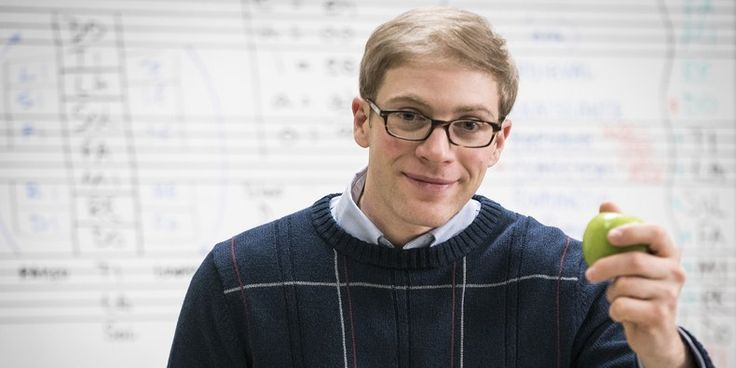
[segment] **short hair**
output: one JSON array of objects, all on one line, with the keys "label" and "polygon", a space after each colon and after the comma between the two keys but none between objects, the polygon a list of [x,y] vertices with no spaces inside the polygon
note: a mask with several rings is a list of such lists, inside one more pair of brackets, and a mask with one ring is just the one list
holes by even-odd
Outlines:
[{"label": "short hair", "polygon": [[374,99],[388,69],[404,65],[418,59],[433,61],[457,63],[466,67],[490,73],[498,83],[499,105],[499,114],[505,116],[509,114],[516,98],[518,87],[518,72],[514,62],[508,52],[505,39],[494,32],[486,19],[475,13],[450,7],[432,6],[410,10],[376,28],[367,41],[360,66],[359,91],[363,98]]}]

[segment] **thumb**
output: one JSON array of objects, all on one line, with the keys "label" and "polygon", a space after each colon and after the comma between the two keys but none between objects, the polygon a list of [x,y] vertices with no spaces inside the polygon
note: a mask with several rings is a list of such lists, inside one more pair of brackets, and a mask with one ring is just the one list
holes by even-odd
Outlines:
[{"label": "thumb", "polygon": [[612,201],[605,201],[600,204],[599,208],[599,212],[613,212],[620,213],[621,211],[620,207],[615,203]]}]

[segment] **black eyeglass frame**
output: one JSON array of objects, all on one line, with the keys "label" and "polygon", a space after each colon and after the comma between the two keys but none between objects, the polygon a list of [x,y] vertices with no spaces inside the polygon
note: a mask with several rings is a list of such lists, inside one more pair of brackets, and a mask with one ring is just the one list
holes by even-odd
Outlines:
[{"label": "black eyeglass frame", "polygon": [[[409,110],[384,110],[380,108],[370,99],[366,99],[371,109],[376,113],[383,118],[385,130],[389,135],[398,139],[409,141],[425,141],[433,132],[437,126],[441,126],[445,130],[449,142],[454,145],[469,148],[482,148],[490,146],[493,142],[498,132],[502,130],[502,124],[506,117],[507,116],[500,116],[499,122],[494,122],[472,119],[460,119],[448,121],[433,119],[415,111]],[[422,138],[412,139],[398,136],[391,132],[388,127],[388,116],[393,113],[400,113],[404,112],[416,114],[425,118],[431,122],[431,127],[426,136]],[[457,122],[462,122],[464,121],[472,121],[476,123],[483,123],[491,126],[493,133],[490,140],[487,144],[476,146],[469,146],[458,144],[452,140],[449,130],[449,126]]]}]

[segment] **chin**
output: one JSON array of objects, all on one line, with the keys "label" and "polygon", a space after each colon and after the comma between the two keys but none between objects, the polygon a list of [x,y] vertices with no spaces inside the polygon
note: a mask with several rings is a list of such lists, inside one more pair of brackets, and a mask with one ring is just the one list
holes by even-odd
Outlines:
[{"label": "chin", "polygon": [[452,210],[446,206],[440,206],[422,203],[413,207],[413,210],[405,211],[407,222],[416,224],[418,226],[433,228],[441,226],[448,222],[458,211],[459,209]]}]

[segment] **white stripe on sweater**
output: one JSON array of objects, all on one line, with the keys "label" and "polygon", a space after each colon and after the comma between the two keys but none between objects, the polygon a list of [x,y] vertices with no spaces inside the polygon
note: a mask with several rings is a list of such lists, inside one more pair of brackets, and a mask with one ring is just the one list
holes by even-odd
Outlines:
[{"label": "white stripe on sweater", "polygon": [[[297,281],[292,281],[246,284],[242,287],[246,289],[267,288],[291,286],[318,287],[338,287],[338,297],[340,293],[339,287],[346,286],[346,283],[339,282],[337,271],[337,258],[335,258],[336,282]],[[533,279],[569,281],[578,281],[578,277],[559,277],[555,275],[532,274],[493,283],[471,284],[465,284],[464,288],[476,288],[476,289],[500,287],[519,282]],[[392,290],[393,289],[414,291],[452,288],[451,284],[424,285],[410,286],[400,286],[363,282],[351,282],[350,287],[362,287]],[[225,295],[240,290],[240,286],[223,290]],[[342,307],[340,298],[340,309]]]},{"label": "white stripe on sweater", "polygon": [[343,310],[341,298],[341,293],[340,288],[346,284],[341,284],[339,279],[338,262],[338,253],[333,249],[334,253],[335,282],[331,284],[336,286],[338,299],[340,321],[342,337],[342,343],[344,359],[344,367],[348,368],[347,358],[346,337],[345,327],[343,314]]},{"label": "white stripe on sweater", "polygon": [[460,320],[460,368],[463,368],[464,364],[464,312],[465,292],[467,285],[467,281],[466,277],[467,273],[466,257],[463,257],[463,278],[462,285],[461,302],[460,313],[461,311]]}]

